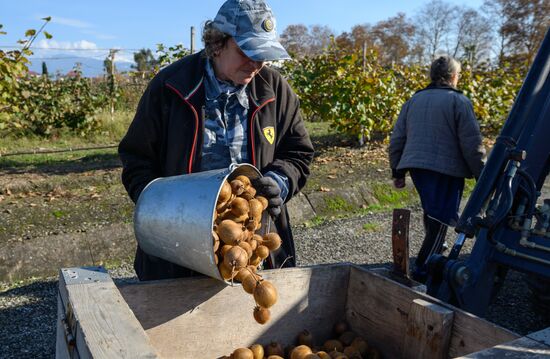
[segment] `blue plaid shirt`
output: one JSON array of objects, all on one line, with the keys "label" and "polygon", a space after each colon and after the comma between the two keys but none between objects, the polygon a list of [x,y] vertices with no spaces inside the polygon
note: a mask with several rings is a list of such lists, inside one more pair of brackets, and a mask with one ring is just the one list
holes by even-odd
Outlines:
[{"label": "blue plaid shirt", "polygon": [[[204,136],[201,161],[201,171],[226,168],[233,163],[249,163],[247,144],[248,146],[247,121],[249,103],[246,85],[237,86],[217,79],[209,59],[206,63],[205,89],[206,99],[204,115]],[[281,189],[281,199],[287,199],[289,182],[286,176],[271,171],[264,174],[275,180]]]},{"label": "blue plaid shirt", "polygon": [[246,127],[249,105],[246,86],[235,86],[227,82],[221,81],[216,78],[211,64],[208,60],[206,66],[205,89],[206,99],[205,108],[204,139],[203,144],[201,166],[202,171],[215,169],[226,168],[232,163],[239,163],[248,162],[247,140]]}]

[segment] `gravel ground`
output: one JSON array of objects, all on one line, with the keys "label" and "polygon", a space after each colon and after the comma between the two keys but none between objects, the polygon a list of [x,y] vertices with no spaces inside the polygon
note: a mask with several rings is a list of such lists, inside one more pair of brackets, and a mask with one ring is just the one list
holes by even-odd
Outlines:
[{"label": "gravel ground", "polygon": [[[0,285],[0,307],[0,358],[52,358],[55,353],[55,338],[57,283],[55,278],[18,285],[9,289],[6,283]],[[314,227],[299,226],[294,228],[294,235],[296,239],[298,262],[300,266],[324,263],[347,262],[362,264],[385,264],[391,262],[391,213],[371,213],[365,216],[349,219],[336,220]],[[495,303],[489,311],[487,319],[523,335],[550,326],[542,317],[537,315],[532,309],[522,275],[518,273],[510,273]],[[417,208],[413,213],[410,230],[411,246],[411,253],[416,253],[421,242],[422,234],[421,219]],[[109,271],[116,281],[136,280],[131,265],[127,264]],[[448,239],[452,239],[453,235],[449,233]],[[471,248],[466,246],[466,252]]]}]

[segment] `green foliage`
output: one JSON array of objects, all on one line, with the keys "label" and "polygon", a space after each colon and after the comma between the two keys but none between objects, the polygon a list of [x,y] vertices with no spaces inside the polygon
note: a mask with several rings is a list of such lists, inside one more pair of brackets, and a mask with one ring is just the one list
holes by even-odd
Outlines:
[{"label": "green foliage", "polygon": [[29,63],[28,57],[33,54],[29,47],[42,31],[46,38],[51,39],[51,35],[43,30],[45,26],[52,18],[48,17],[43,19],[45,22],[39,30],[30,29],[25,32],[25,39],[17,41],[24,46],[20,50],[6,51],[0,50],[0,110],[0,131],[4,134],[9,134],[19,136],[32,134],[42,136],[53,136],[58,129],[68,128],[81,136],[97,128],[97,122],[94,117],[97,99],[92,93],[88,80],[82,78],[80,70],[76,68],[68,78],[60,78],[54,81],[45,76],[38,77],[29,75],[27,64]]},{"label": "green foliage", "polygon": [[[420,66],[395,65],[383,66],[376,51],[369,51],[365,57],[358,51],[354,53],[343,52],[333,45],[322,54],[287,63],[283,69],[301,100],[301,106],[306,118],[312,121],[326,121],[339,132],[356,138],[362,144],[374,134],[389,135],[402,106],[414,93],[428,84],[428,69]],[[495,69],[481,68],[474,71],[465,69],[459,86],[471,100],[482,128],[487,133],[495,133],[500,129],[521,85],[526,69],[505,67]]]},{"label": "green foliage", "polygon": [[168,65],[173,62],[190,54],[190,50],[184,47],[183,44],[179,44],[172,46],[167,47],[161,43],[157,44],[157,48],[156,52],[158,56],[157,64],[155,62],[156,72],[161,68]]},{"label": "green foliage", "polygon": [[475,112],[484,133],[497,134],[504,123],[512,107],[515,98],[521,86],[526,73],[527,68],[522,68],[506,66],[493,69],[479,69],[474,72],[468,69],[463,71],[459,86],[463,90],[465,95],[469,97],[473,104]]},{"label": "green foliage", "polygon": [[6,126],[7,133],[18,135],[24,135],[33,134],[41,136],[49,136],[56,135],[61,129],[66,128],[79,135],[85,135],[97,129],[99,124],[95,115],[98,102],[98,98],[92,94],[91,87],[88,79],[83,78],[79,69],[75,67],[71,76],[54,80],[40,76],[30,76],[20,81],[21,90],[20,111],[11,115],[11,120]]}]

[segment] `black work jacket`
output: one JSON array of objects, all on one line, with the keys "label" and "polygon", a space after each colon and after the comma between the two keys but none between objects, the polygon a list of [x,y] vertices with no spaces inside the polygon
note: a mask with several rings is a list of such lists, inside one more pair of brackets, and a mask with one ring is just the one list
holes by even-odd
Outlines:
[{"label": "black work jacket", "polygon": [[[205,59],[202,52],[185,57],[162,70],[150,83],[141,99],[135,116],[126,134],[119,145],[119,155],[123,164],[122,181],[132,200],[136,202],[143,188],[155,178],[179,175],[200,171],[201,150],[203,142],[205,91],[204,87]],[[286,176],[289,181],[289,199],[305,185],[314,151],[299,110],[299,100],[288,84],[277,71],[265,66],[248,85],[250,108],[248,112],[248,151],[250,162],[262,172],[275,171]],[[135,263],[136,272],[141,280],[171,278],[192,275],[191,271],[144,253],[138,246]],[[295,254],[286,208],[276,221],[277,230],[283,239],[283,249],[273,265],[280,265],[279,260]],[[274,128],[275,138],[267,137],[263,130],[270,127]],[[294,265],[294,257],[284,265]]]}]

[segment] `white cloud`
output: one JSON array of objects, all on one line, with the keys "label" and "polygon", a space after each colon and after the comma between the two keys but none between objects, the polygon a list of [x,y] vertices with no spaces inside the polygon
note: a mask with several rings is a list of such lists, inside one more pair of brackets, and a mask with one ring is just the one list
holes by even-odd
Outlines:
[{"label": "white cloud", "polygon": [[71,56],[76,57],[87,57],[103,59],[107,56],[109,50],[100,49],[96,43],[86,40],[81,40],[72,42],[70,41],[64,41],[40,39],[39,41],[35,42],[31,48],[33,52],[33,57],[46,58],[55,58]]},{"label": "white cloud", "polygon": [[93,28],[92,24],[76,19],[60,17],[56,16],[52,16],[52,18],[51,22],[55,24],[65,25],[66,26],[84,29],[85,28]]},{"label": "white cloud", "polygon": [[[84,57],[102,60],[106,58],[109,54],[109,49],[99,48],[96,43],[86,40],[81,40],[72,42],[68,41],[62,41],[41,39],[36,41],[31,48],[34,58],[65,58],[69,57],[73,58],[78,57]],[[115,63],[133,63],[133,51],[125,50],[119,50],[115,55]],[[121,48],[116,46],[112,48],[116,48]]]},{"label": "white cloud", "polygon": [[62,41],[42,39],[35,44],[37,48],[51,49],[74,50],[94,50],[98,49],[97,44],[86,40],[81,40],[73,42],[67,41]]}]

